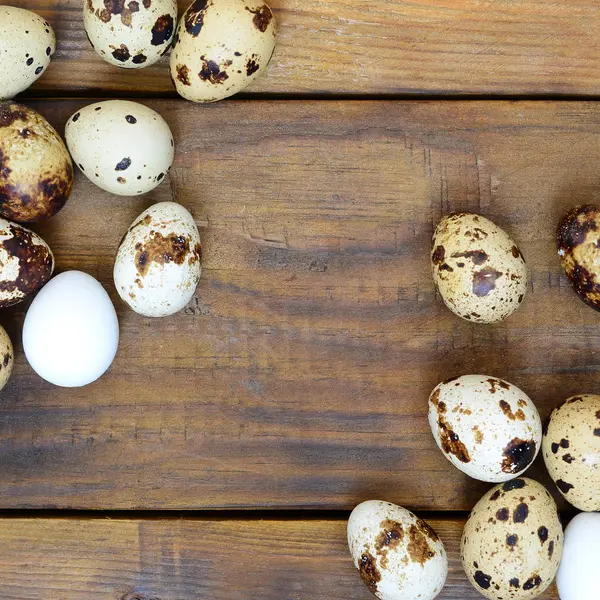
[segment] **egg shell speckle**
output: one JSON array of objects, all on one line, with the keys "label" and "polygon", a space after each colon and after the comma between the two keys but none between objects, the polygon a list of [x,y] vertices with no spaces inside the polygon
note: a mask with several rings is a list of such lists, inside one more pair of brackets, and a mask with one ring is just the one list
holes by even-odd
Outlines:
[{"label": "egg shell speckle", "polygon": [[14,361],[14,353],[11,341],[7,333],[4,328],[0,326],[0,391],[4,388],[10,378],[12,372]]},{"label": "egg shell speckle", "polygon": [[532,463],[541,447],[542,429],[539,413],[530,398],[516,386],[500,379],[484,375],[464,375],[441,383],[434,389],[429,399],[429,423],[436,442],[449,461],[466,474],[478,480],[490,482],[502,482],[522,474]]},{"label": "egg shell speckle", "polygon": [[176,0],[84,0],[84,26],[90,43],[98,55],[112,65],[124,68],[143,68],[155,63],[168,51],[176,28],[178,11]]},{"label": "egg shell speckle", "polygon": [[163,202],[152,206],[140,215],[127,232],[119,248],[115,262],[114,273],[115,285],[120,296],[134,311],[144,316],[159,317],[171,315],[184,308],[193,296],[201,276],[201,246],[200,235],[191,214],[181,205],[171,202]]},{"label": "egg shell speckle", "polygon": [[551,414],[544,436],[542,447],[543,458],[550,475],[565,499],[578,509],[585,511],[600,511],[600,396],[585,394],[571,397]]},{"label": "egg shell speckle", "polygon": [[9,99],[30,87],[44,72],[48,67],[55,52],[56,44],[55,34],[50,24],[37,14],[28,10],[10,6],[0,6],[0,59],[2,66],[0,73],[0,100]]},{"label": "egg shell speckle", "polygon": [[120,100],[112,100],[86,106],[71,116],[66,125],[66,138],[68,147],[75,162],[88,179],[104,190],[121,196],[134,196],[146,193],[158,186],[166,178],[174,159],[174,141],[168,125],[157,112],[139,103]]},{"label": "egg shell speckle", "polygon": [[480,323],[494,323],[502,320],[514,312],[524,299],[527,286],[527,270],[522,254],[508,234],[488,219],[471,213],[456,213],[445,217],[438,224],[433,236],[431,258],[434,282],[446,306],[457,315],[467,320]]},{"label": "egg shell speckle", "polygon": [[406,509],[388,502],[374,500],[361,503],[352,511],[348,523],[348,544],[354,563],[367,587],[381,600],[433,600],[443,587],[447,576],[448,568],[448,560],[443,544],[433,529],[425,522]]},{"label": "egg shell speckle", "polygon": [[50,249],[44,240],[35,233],[20,225],[0,218],[0,309],[20,302],[29,295],[40,289],[50,278],[54,269],[54,258]]},{"label": "egg shell speckle", "polygon": [[240,0],[196,0],[189,7],[180,21],[174,42],[170,62],[171,77],[179,94],[189,100],[196,102],[213,102],[233,95],[245,88],[265,71],[275,49],[276,33],[276,24],[274,16],[268,5],[263,2]]},{"label": "egg shell speckle", "polygon": [[557,230],[557,239],[558,253],[565,272],[579,298],[596,310],[600,310],[600,206],[590,205],[575,207],[562,218]]},{"label": "egg shell speckle", "polygon": [[547,490],[536,481],[526,478],[518,478],[496,486],[483,496],[471,513],[463,531],[461,543],[461,558],[464,569],[471,583],[478,592],[490,600],[531,599],[541,595],[553,581],[560,561],[563,543],[563,533],[555,502]]},{"label": "egg shell speckle", "polygon": [[61,210],[70,196],[73,182],[73,168],[71,158],[64,143],[58,134],[40,114],[29,108],[11,101],[0,102],[0,215],[14,221],[26,223],[50,217]]}]

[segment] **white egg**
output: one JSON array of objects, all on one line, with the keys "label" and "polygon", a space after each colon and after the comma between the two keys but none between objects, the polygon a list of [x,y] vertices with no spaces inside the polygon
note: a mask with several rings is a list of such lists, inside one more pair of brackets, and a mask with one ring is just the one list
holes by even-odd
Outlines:
[{"label": "white egg", "polygon": [[433,391],[429,399],[429,423],[436,442],[448,460],[466,474],[481,481],[494,482],[506,481],[523,473],[533,462],[541,446],[542,436],[542,427],[539,413],[530,398],[516,386],[498,378],[482,375],[466,375],[441,382]]},{"label": "white egg", "polygon": [[598,597],[598,572],[600,565],[600,513],[580,513],[570,522],[565,531],[563,553],[557,576],[557,586],[561,600],[591,600]]},{"label": "white egg", "polygon": [[158,186],[170,170],[174,157],[174,141],[169,126],[158,113],[144,105],[135,102],[120,100],[112,100],[86,106],[74,114],[67,123],[65,134],[68,148],[74,161],[89,180],[106,191],[123,196],[134,196],[146,193]]},{"label": "white egg", "polygon": [[99,56],[112,65],[125,68],[142,68],[156,63],[169,48],[175,30],[177,19],[177,0],[132,0],[108,3],[104,0],[87,0],[84,4],[84,26],[91,45]]},{"label": "white egg", "polygon": [[0,6],[0,58],[1,62],[0,77],[0,99],[10,99],[31,86],[44,72],[49,65],[55,50],[56,43],[54,31],[48,22],[39,15],[28,10],[10,6]]},{"label": "white egg", "polygon": [[382,600],[433,600],[443,588],[448,572],[448,560],[444,546],[434,530],[425,522],[406,509],[388,502],[374,500],[361,503],[351,513],[347,528],[349,548],[355,565],[368,589]]},{"label": "white egg", "polygon": [[119,337],[119,327],[114,307],[108,295],[100,283],[89,275],[79,271],[68,271],[55,277],[39,292],[28,310],[23,329],[23,345],[26,357],[30,365],[42,378],[56,385],[66,387],[82,387],[94,381],[107,371],[116,355]]},{"label": "white egg", "polygon": [[186,306],[193,296],[201,276],[201,244],[199,232],[191,214],[181,205],[171,202],[164,202],[153,205],[137,218],[124,237],[115,259],[114,276],[116,289],[123,300],[136,312],[145,316],[156,317],[168,316],[177,312]]}]

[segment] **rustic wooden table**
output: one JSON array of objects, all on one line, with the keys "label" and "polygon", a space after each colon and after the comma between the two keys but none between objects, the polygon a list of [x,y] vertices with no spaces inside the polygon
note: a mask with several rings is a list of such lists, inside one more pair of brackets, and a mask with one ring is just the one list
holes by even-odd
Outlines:
[{"label": "rustic wooden table", "polygon": [[[267,75],[241,98],[203,107],[176,99],[165,62],[138,72],[118,70],[100,61],[84,38],[80,0],[9,0],[11,4],[40,12],[58,32],[58,51],[49,71],[23,98],[63,132],[67,116],[94,98],[136,97],[161,112],[174,130],[178,155],[169,179],[147,196],[132,199],[109,196],[79,175],[70,201],[60,215],[36,227],[54,250],[59,271],[78,268],[98,277],[115,301],[123,335],[118,355],[109,373],[88,388],[67,390],[44,383],[28,367],[19,341],[26,303],[4,312],[1,320],[16,344],[16,371],[0,402],[0,599],[213,600],[368,600],[371,596],[351,564],[345,541],[345,520],[355,503],[376,497],[399,503],[428,518],[445,542],[452,564],[442,600],[478,599],[461,571],[458,554],[461,529],[469,509],[489,486],[469,480],[448,464],[433,442],[426,418],[428,392],[443,378],[476,371],[503,377],[525,389],[545,416],[564,397],[600,386],[600,320],[571,293],[556,257],[553,237],[558,218],[573,204],[597,199],[600,176],[600,107],[593,101],[600,88],[600,4],[595,0],[370,0],[272,0],[280,26],[279,44]],[[496,326],[474,325],[453,316],[434,293],[427,253],[434,224],[444,212],[463,209],[482,212],[507,229],[518,241],[531,269],[531,290],[521,310]],[[123,231],[146,206],[160,200],[177,200],[192,211],[203,235],[205,271],[194,301],[182,314],[159,320],[145,319],[127,309],[113,290],[112,262]],[[539,459],[531,474],[549,484]],[[554,588],[541,598],[557,599]]]}]

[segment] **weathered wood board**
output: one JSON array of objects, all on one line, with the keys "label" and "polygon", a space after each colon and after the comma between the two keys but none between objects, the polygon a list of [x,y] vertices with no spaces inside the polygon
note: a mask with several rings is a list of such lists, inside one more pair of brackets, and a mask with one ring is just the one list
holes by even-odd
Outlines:
[{"label": "weathered wood board", "polygon": [[[79,600],[83,597],[95,600],[181,600],[185,599],[244,600],[250,598],[308,600],[368,600],[373,597],[354,568],[346,545],[345,521],[313,520],[191,520],[3,519],[0,531],[0,596],[4,600]],[[474,600],[482,598],[468,582],[460,564],[459,549],[463,521],[433,520],[432,525],[444,541],[450,560],[449,578],[438,600]],[[553,586],[539,600],[558,599]]]},{"label": "weathered wood board", "polygon": [[[256,82],[247,93],[319,94],[324,93],[357,94],[539,94],[598,95],[600,73],[597,66],[600,61],[600,5],[593,0],[420,0],[413,2],[379,0],[363,3],[349,0],[270,0],[280,26],[278,47],[266,77]],[[175,94],[168,73],[167,58],[157,65],[136,71],[118,69],[103,62],[94,52],[86,39],[82,19],[83,0],[11,0],[10,4],[41,12],[51,23],[59,36],[58,52],[48,72],[28,94],[60,95],[100,93],[143,96]],[[189,0],[179,0],[180,12],[189,4]]]},{"label": "weathered wood board", "polygon": [[[467,479],[449,464],[435,446],[426,418],[428,394],[441,379],[475,371],[505,378],[526,390],[544,415],[571,393],[597,391],[600,386],[600,316],[575,298],[560,270],[553,239],[558,218],[573,204],[597,199],[600,152],[600,108],[592,103],[520,102],[230,102],[201,107],[181,102],[148,102],[172,124],[178,154],[169,180],[147,196],[134,199],[109,196],[79,175],[71,201],[58,216],[36,228],[55,251],[58,270],[81,269],[99,278],[114,299],[121,325],[121,345],[115,364],[101,380],[84,389],[61,389],[39,380],[26,363],[18,340],[26,303],[0,315],[16,343],[17,359],[13,380],[2,393],[0,415],[0,507],[148,508],[283,507],[350,508],[363,499],[382,497],[419,510],[463,510],[471,508],[488,486]],[[452,315],[435,295],[429,269],[428,251],[433,225],[444,212],[464,209],[481,212],[506,228],[518,242],[531,270],[531,288],[520,310],[494,327],[471,324]],[[113,259],[121,236],[136,216],[154,201],[174,199],[192,210],[203,234],[205,270],[193,304],[175,317],[153,320],[134,315],[117,297],[112,282]],[[32,103],[60,129],[82,102],[53,101]],[[531,473],[547,482],[541,467]]]}]

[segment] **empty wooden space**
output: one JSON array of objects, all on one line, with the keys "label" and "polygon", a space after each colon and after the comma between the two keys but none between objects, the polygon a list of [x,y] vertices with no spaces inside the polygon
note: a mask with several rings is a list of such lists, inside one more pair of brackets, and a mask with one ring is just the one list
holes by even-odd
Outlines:
[{"label": "empty wooden space", "polygon": [[[419,0],[412,1],[374,0],[367,3],[350,0],[271,0],[280,27],[277,49],[266,77],[256,82],[247,93],[321,94],[330,92],[348,94],[540,94],[597,95],[600,83],[600,38],[597,33],[600,26],[600,5],[594,0]],[[50,95],[97,92],[106,95],[175,95],[169,78],[166,58],[158,65],[137,71],[118,70],[102,62],[86,40],[82,22],[83,0],[11,0],[11,4],[34,10],[44,15],[55,28],[59,41],[57,54],[49,70],[28,94]],[[189,4],[188,0],[179,0],[180,13]]]}]

